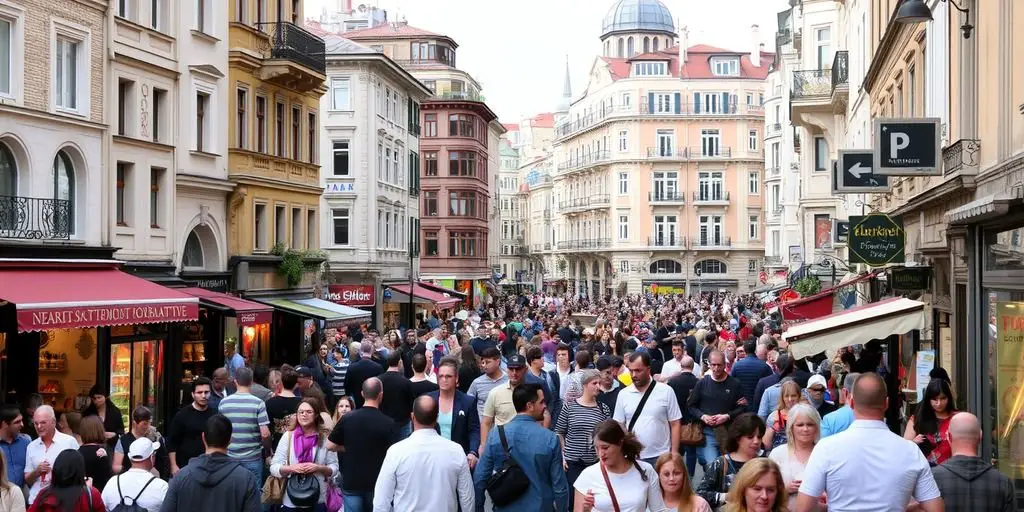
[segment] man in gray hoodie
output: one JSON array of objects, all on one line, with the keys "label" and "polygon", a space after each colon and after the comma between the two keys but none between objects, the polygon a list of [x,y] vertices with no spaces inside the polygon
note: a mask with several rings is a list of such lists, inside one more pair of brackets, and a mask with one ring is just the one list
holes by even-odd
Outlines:
[{"label": "man in gray hoodie", "polygon": [[232,432],[231,422],[224,415],[216,414],[209,419],[202,437],[206,448],[205,454],[193,459],[172,478],[160,512],[193,512],[209,510],[217,510],[247,512],[259,512],[261,508],[261,496],[256,490],[255,475],[227,455],[227,448],[230,443]]},{"label": "man in gray hoodie", "polygon": [[978,418],[971,413],[959,412],[951,419],[948,433],[953,456],[940,465],[933,468],[933,475],[944,501],[946,512],[972,511],[977,512],[1015,512],[1014,488],[1010,479],[1001,473],[987,461],[978,456],[978,445],[981,439],[981,427]]}]

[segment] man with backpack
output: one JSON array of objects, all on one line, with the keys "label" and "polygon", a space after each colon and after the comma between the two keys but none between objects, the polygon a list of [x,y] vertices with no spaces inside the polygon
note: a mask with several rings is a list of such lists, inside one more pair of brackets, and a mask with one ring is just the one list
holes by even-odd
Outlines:
[{"label": "man with backpack", "polygon": [[168,484],[156,475],[154,469],[156,454],[161,445],[141,436],[130,444],[126,457],[131,461],[131,469],[108,480],[102,492],[103,503],[107,512],[159,512],[168,489]]}]

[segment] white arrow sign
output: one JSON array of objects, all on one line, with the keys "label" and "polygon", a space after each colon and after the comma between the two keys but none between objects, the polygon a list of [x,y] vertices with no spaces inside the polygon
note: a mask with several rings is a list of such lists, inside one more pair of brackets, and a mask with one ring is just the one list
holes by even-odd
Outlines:
[{"label": "white arrow sign", "polygon": [[858,161],[854,166],[847,170],[856,178],[861,179],[863,174],[871,174],[871,167],[866,167],[861,165]]}]

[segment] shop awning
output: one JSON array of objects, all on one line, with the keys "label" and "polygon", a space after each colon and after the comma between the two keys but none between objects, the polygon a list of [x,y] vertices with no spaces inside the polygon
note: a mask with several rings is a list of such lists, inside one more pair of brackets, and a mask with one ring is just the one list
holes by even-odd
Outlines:
[{"label": "shop awning", "polygon": [[[414,284],[412,293],[415,303],[426,304],[432,304],[441,309],[448,309],[456,307],[461,301],[459,298],[452,297],[448,295],[431,290],[418,284]],[[394,303],[408,303],[410,291],[409,285],[403,285],[396,284],[387,286],[392,292],[390,299],[385,299],[385,302]]]},{"label": "shop awning", "polygon": [[892,335],[902,335],[914,330],[923,329],[925,324],[924,311],[924,303],[902,297],[885,300],[857,307],[810,321],[793,325],[783,334],[783,338],[790,344],[790,351],[797,359],[823,352],[829,354],[842,347],[866,343],[873,339],[884,339]]},{"label": "shop awning", "polygon": [[121,262],[76,262],[72,260],[47,260],[35,262],[4,260],[0,262],[0,303],[14,303],[19,331],[24,332],[63,328],[88,328],[106,326],[189,321],[197,320],[199,302],[197,298],[117,270]]},{"label": "shop awning", "polygon": [[327,328],[337,328],[369,321],[370,313],[360,310],[355,310],[360,312],[359,316],[345,314],[338,308],[353,309],[346,306],[339,305],[318,299],[299,299],[267,298],[259,301],[279,309],[300,315],[324,321]]},{"label": "shop awning", "polygon": [[1005,192],[986,196],[948,211],[944,215],[945,221],[952,225],[960,225],[980,222],[1004,215],[1008,212],[1010,207],[1024,201],[1024,186],[1018,185]]},{"label": "shop awning", "polygon": [[268,323],[272,321],[273,308],[267,305],[247,300],[230,295],[201,288],[192,287],[179,290],[184,293],[199,298],[201,303],[223,310],[234,313],[238,323],[242,327]]},{"label": "shop awning", "polygon": [[448,288],[444,287],[434,284],[428,282],[420,281],[418,285],[430,290],[443,294],[447,294],[451,297],[461,299],[463,300],[467,298],[467,294]]}]

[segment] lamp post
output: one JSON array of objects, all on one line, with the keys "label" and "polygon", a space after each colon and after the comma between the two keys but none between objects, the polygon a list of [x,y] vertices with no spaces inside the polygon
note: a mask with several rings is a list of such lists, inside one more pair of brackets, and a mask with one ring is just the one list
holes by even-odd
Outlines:
[{"label": "lamp post", "polygon": [[[931,10],[923,0],[905,0],[900,6],[897,11],[895,19],[896,22],[906,24],[913,24],[930,21],[933,19]],[[965,39],[969,39],[974,28],[970,23],[970,10],[957,4],[955,0],[941,0],[947,2],[960,12],[966,15],[965,23],[961,26],[961,30]]]}]

